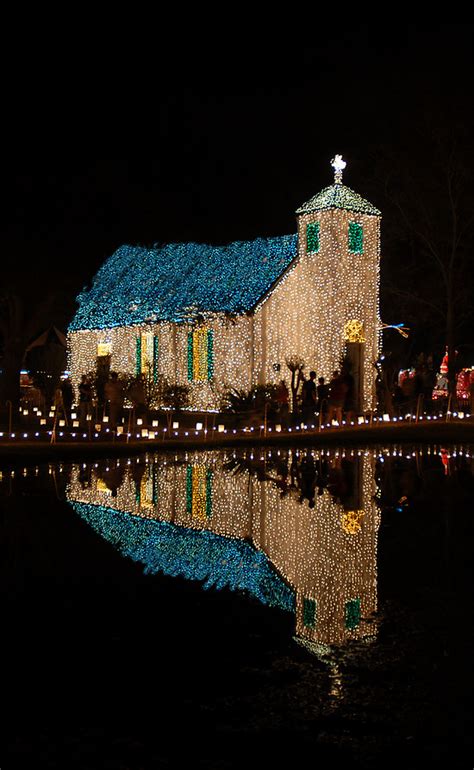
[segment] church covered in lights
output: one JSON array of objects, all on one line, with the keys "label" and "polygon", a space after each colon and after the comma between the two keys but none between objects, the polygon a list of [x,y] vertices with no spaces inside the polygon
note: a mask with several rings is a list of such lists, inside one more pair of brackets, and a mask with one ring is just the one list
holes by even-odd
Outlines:
[{"label": "church covered in lights", "polygon": [[215,246],[195,243],[157,244],[150,248],[124,245],[101,266],[89,290],[78,295],[78,309],[68,331],[69,368],[76,387],[82,375],[100,367],[126,374],[145,374],[156,382],[161,377],[172,383],[190,386],[190,406],[197,410],[217,410],[223,388],[230,387],[247,390],[254,384],[274,383],[290,378],[285,359],[297,357],[305,361],[305,373],[313,369],[328,380],[346,354],[351,359],[359,410],[373,408],[375,400],[375,371],[373,363],[378,358],[381,323],[379,317],[380,212],[370,203],[342,183],[342,172],[346,164],[339,155],[333,161],[335,181],[296,210],[297,234]]}]

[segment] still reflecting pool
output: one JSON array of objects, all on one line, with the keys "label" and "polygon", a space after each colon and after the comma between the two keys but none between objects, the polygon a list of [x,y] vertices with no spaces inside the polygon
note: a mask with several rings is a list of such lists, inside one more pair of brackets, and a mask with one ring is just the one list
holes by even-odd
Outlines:
[{"label": "still reflecting pool", "polygon": [[275,451],[261,455],[194,452],[173,460],[156,457],[113,462],[103,467],[73,466],[66,496],[77,513],[124,555],[144,564],[146,573],[162,572],[204,582],[204,587],[243,589],[265,603],[294,613],[296,636],[316,645],[332,645],[372,636],[377,602],[377,539],[381,516],[376,502],[375,459],[372,453],[326,456],[313,452]]},{"label": "still reflecting pool", "polygon": [[[451,762],[455,753],[469,756],[470,728],[472,501],[474,497],[474,466],[471,447],[388,447],[352,449],[249,449],[152,454],[72,464],[2,467],[0,479],[4,633],[5,693],[10,705],[17,698],[21,712],[37,698],[36,714],[43,712],[43,692],[54,692],[56,709],[79,710],[82,719],[96,710],[95,721],[116,710],[120,716],[146,712],[148,702],[162,735],[156,757],[170,756],[175,763],[212,755],[215,766],[242,766],[250,749],[276,761],[283,748],[297,737],[294,756],[309,761],[349,760],[357,767],[377,767],[388,757],[411,766]],[[136,733],[119,731],[119,740],[134,744]],[[178,729],[194,740],[170,741]],[[207,735],[206,750],[194,748]]]}]

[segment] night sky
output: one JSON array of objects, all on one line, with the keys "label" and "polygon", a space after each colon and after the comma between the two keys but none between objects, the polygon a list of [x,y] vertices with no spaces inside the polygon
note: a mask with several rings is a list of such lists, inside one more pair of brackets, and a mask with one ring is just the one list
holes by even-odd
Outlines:
[{"label": "night sky", "polygon": [[23,53],[10,62],[3,95],[3,187],[5,220],[2,227],[3,283],[28,283],[32,304],[51,287],[59,294],[53,321],[64,330],[74,310],[74,298],[110,254],[123,243],[140,244],[190,240],[219,243],[295,232],[295,209],[332,181],[333,173],[328,161],[339,151],[348,162],[343,182],[383,209],[371,186],[377,147],[388,146],[393,151],[410,148],[412,128],[426,110],[445,118],[452,113],[462,124],[472,119],[472,25],[412,26],[384,30],[382,26],[339,25],[314,28],[314,46],[297,45],[302,21],[293,20],[274,37],[249,31],[234,42],[219,34],[203,39],[198,32],[188,41],[162,27],[151,29],[144,17],[142,35],[124,25],[120,35],[57,36],[61,44],[39,38],[32,49],[24,40]]}]

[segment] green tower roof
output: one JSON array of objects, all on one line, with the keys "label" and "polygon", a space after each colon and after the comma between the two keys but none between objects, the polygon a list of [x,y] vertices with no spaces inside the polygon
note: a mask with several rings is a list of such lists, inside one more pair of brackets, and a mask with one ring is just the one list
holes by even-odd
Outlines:
[{"label": "green tower roof", "polygon": [[321,210],[336,208],[364,214],[380,216],[381,212],[369,202],[348,187],[342,184],[336,183],[324,189],[296,210],[296,214],[302,214],[309,213]]}]

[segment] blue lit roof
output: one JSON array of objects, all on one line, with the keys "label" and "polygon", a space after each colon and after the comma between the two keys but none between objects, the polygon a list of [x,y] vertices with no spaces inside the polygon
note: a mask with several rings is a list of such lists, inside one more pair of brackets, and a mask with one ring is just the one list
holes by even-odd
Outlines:
[{"label": "blue lit roof", "polygon": [[271,238],[259,238],[253,241],[234,242],[224,246],[189,243],[156,245],[152,248],[125,245],[119,248],[104,264],[97,273],[89,291],[84,290],[78,297],[79,308],[69,327],[69,331],[103,328],[157,321],[182,321],[201,313],[224,313],[239,314],[251,310],[293,261],[297,253],[297,235],[289,235]]},{"label": "blue lit roof", "polygon": [[320,192],[296,210],[296,214],[301,214],[314,212],[320,210],[325,210],[334,208],[347,210],[358,213],[380,216],[382,214],[378,209],[347,186],[340,184],[333,184]]},{"label": "blue lit roof", "polygon": [[174,576],[182,576],[188,579],[202,581],[204,588],[214,587],[218,589],[226,587],[232,590],[243,590],[253,595],[262,603],[289,611],[294,611],[294,593],[272,568],[265,554],[256,550],[246,541],[224,537],[207,530],[194,530],[166,522],[160,522],[102,506],[74,501],[69,501],[77,513],[96,531],[125,556],[144,565],[144,574],[155,574],[159,572]]}]

